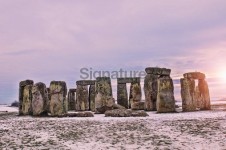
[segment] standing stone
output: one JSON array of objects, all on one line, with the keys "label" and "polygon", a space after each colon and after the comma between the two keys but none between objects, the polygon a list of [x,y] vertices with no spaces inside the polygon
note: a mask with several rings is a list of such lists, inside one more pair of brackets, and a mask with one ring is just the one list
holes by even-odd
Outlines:
[{"label": "standing stone", "polygon": [[78,111],[85,111],[89,110],[89,98],[88,87],[87,85],[83,86],[85,85],[77,85],[76,96],[76,106],[77,104],[76,109]]},{"label": "standing stone", "polygon": [[142,94],[141,89],[140,83],[131,83],[130,91],[130,95],[129,104],[130,108],[133,109],[133,104],[141,101]]},{"label": "standing stone", "polygon": [[112,95],[112,90],[110,77],[97,77],[96,80],[96,84],[95,86],[96,90],[95,103],[96,113],[103,113],[107,110],[109,110],[113,109],[113,107],[114,103],[115,103],[113,98]]},{"label": "standing stone", "polygon": [[158,87],[157,104],[157,112],[160,113],[175,112],[175,106],[174,89],[173,82],[171,78],[169,77],[162,77],[158,79]]},{"label": "standing stone", "polygon": [[24,80],[26,81],[21,81],[19,84],[19,115],[27,115],[32,114],[32,94],[31,90],[34,82],[31,80]]},{"label": "standing stone", "polygon": [[50,92],[51,96],[50,101],[50,111],[52,116],[62,116],[67,113],[67,109],[65,105],[66,101],[67,89],[66,83],[63,81],[52,81],[50,84]]},{"label": "standing stone", "polygon": [[68,110],[75,110],[75,98],[76,94],[75,96],[76,90],[77,89],[69,89],[68,95],[67,99],[68,97]]},{"label": "standing stone", "polygon": [[128,101],[128,97],[126,83],[120,84],[118,82],[117,89],[117,103],[122,106],[128,109],[129,107]]},{"label": "standing stone", "polygon": [[45,84],[40,82],[38,83],[36,83],[32,88],[32,105],[33,115],[36,116],[44,115],[48,115],[48,109],[49,105],[48,92]]},{"label": "standing stone", "polygon": [[187,112],[190,111],[195,111],[197,106],[196,100],[195,100],[197,96],[198,95],[195,95],[196,92],[195,87],[195,81],[192,79],[183,78],[180,80],[181,84],[181,91],[182,103],[182,107],[183,111]]},{"label": "standing stone", "polygon": [[148,74],[145,77],[144,81],[144,85],[145,101],[145,109],[148,111],[155,111],[158,109],[156,109],[157,93],[157,83],[158,75]]},{"label": "standing stone", "polygon": [[89,90],[89,109],[94,112],[95,112],[95,93],[96,95],[95,91],[96,93],[95,88],[95,83],[94,85],[90,85]]},{"label": "standing stone", "polygon": [[202,101],[202,105],[201,103],[200,108],[202,110],[209,110],[211,109],[210,98],[208,85],[206,81],[202,79],[200,80],[199,81],[198,88],[200,92],[200,96]]}]

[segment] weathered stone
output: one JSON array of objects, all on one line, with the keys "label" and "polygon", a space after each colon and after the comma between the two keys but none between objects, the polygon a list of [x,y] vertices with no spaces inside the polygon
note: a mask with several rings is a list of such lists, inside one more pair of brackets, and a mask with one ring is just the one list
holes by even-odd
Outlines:
[{"label": "weathered stone", "polygon": [[201,102],[200,109],[203,110],[209,110],[211,109],[210,98],[208,85],[206,81],[204,80],[199,80],[198,87],[200,93],[199,93]]},{"label": "weathered stone", "polygon": [[132,110],[133,108],[132,109],[133,103],[138,102],[140,102],[142,97],[142,95],[140,83],[131,83],[130,90],[129,105],[129,106]]},{"label": "weathered stone", "polygon": [[105,112],[105,117],[145,117],[150,116],[144,111],[134,111],[126,109],[116,109],[114,110],[109,110]]},{"label": "weathered stone", "polygon": [[145,102],[134,102],[131,107],[132,110],[144,110],[145,108]]},{"label": "weathered stone", "polygon": [[183,111],[187,112],[188,111],[195,111],[197,106],[197,104],[195,98],[195,92],[196,94],[195,85],[195,81],[192,79],[183,78],[180,80],[181,84],[181,91],[182,103],[182,107]]},{"label": "weathered stone", "polygon": [[156,111],[156,106],[157,96],[157,92],[158,88],[157,87],[157,83],[158,75],[147,74],[145,77],[144,82],[144,86],[145,102],[145,110],[150,111]]},{"label": "weathered stone", "polygon": [[48,115],[49,105],[48,92],[45,84],[40,82],[38,83],[36,83],[32,88],[32,105],[33,115],[36,116]]},{"label": "weathered stone", "polygon": [[95,103],[96,113],[104,113],[106,110],[113,109],[113,105],[115,102],[112,96],[112,92],[111,81],[109,77],[97,77],[96,80],[95,88],[96,90]]},{"label": "weathered stone", "polygon": [[113,104],[113,109],[126,109],[126,108],[118,104],[113,103],[115,104]]},{"label": "weathered stone", "polygon": [[140,77],[135,77],[131,78],[133,77],[129,78],[130,77],[126,78],[117,78],[117,83],[120,84],[133,83],[140,83]]},{"label": "weathered stone", "polygon": [[204,74],[200,72],[188,72],[190,73],[186,73],[182,76],[184,76],[184,78],[195,79],[200,79],[198,80],[203,79],[204,81],[205,77],[205,74]]},{"label": "weathered stone", "polygon": [[75,82],[77,83],[75,84],[84,86],[89,85],[95,85],[95,80],[80,80]]},{"label": "weathered stone", "polygon": [[89,109],[89,98],[88,87],[87,85],[83,86],[85,85],[77,85],[76,98],[76,110],[79,111],[88,111]]},{"label": "weathered stone", "polygon": [[129,108],[128,100],[128,96],[126,84],[125,83],[123,84],[118,84],[117,87],[117,103],[120,105],[126,107],[124,108]]},{"label": "weathered stone", "polygon": [[65,82],[63,81],[52,81],[50,84],[50,95],[51,93],[50,100],[50,112],[52,116],[62,116],[66,114],[67,113],[67,109],[65,105],[66,101],[67,101],[66,97],[67,93],[67,87]]},{"label": "weathered stone", "polygon": [[156,107],[157,105],[157,112],[160,113],[175,112],[175,106],[174,89],[173,82],[171,78],[169,77],[162,77],[164,78],[159,78],[157,82],[158,82],[158,89],[157,102]]},{"label": "weathered stone", "polygon": [[90,85],[89,90],[89,109],[93,112],[95,112],[95,96],[96,95],[95,91],[96,93],[95,89],[95,85]]},{"label": "weathered stone", "polygon": [[137,111],[132,111],[131,117],[145,117],[149,116],[144,110],[141,110]]},{"label": "weathered stone", "polygon": [[25,115],[32,114],[32,104],[31,106],[32,100],[32,94],[31,90],[34,82],[31,80],[24,80],[26,81],[21,81],[19,84],[19,115]]},{"label": "weathered stone", "polygon": [[76,112],[74,113],[68,113],[67,116],[70,117],[94,117],[93,113],[91,112]]},{"label": "weathered stone", "polygon": [[67,99],[68,97],[68,110],[75,110],[75,103],[76,89],[69,89],[68,95]]},{"label": "weathered stone", "polygon": [[121,109],[116,109],[112,110],[107,110],[105,113],[105,117],[131,117],[132,111],[133,110]]},{"label": "weathered stone", "polygon": [[146,73],[148,74],[159,75],[170,76],[171,70],[172,69],[163,68],[153,67],[149,67],[145,69]]}]

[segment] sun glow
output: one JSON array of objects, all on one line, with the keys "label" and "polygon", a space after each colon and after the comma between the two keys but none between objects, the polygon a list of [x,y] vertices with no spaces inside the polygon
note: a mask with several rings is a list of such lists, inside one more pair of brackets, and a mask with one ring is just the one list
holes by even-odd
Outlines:
[{"label": "sun glow", "polygon": [[225,84],[226,82],[226,71],[224,71],[220,73],[219,74],[220,81],[221,79]]}]

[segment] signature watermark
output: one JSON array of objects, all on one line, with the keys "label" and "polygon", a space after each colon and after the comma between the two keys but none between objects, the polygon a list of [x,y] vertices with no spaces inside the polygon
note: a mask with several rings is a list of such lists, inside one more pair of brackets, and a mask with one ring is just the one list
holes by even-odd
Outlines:
[{"label": "signature watermark", "polygon": [[144,71],[128,71],[121,68],[119,70],[111,71],[95,70],[92,68],[81,68],[80,71],[80,78],[84,80],[89,80],[96,79],[98,77],[110,77],[112,79],[122,78],[131,77],[139,77],[143,80],[146,75],[146,72]]}]

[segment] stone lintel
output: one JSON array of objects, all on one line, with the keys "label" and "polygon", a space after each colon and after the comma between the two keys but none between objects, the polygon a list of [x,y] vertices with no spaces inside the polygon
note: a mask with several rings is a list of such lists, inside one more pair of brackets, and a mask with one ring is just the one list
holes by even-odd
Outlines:
[{"label": "stone lintel", "polygon": [[205,74],[200,72],[188,72],[190,73],[186,73],[182,76],[184,76],[184,78],[193,79],[204,80],[205,78]]},{"label": "stone lintel", "polygon": [[133,78],[117,78],[117,83],[120,84],[133,83],[140,83],[140,77],[135,77]]},{"label": "stone lintel", "polygon": [[80,80],[75,83],[78,85],[84,85],[82,86],[90,85],[94,85],[96,81],[94,80]]},{"label": "stone lintel", "polygon": [[170,76],[171,70],[172,69],[163,68],[153,67],[149,67],[145,69],[146,73],[148,74],[161,75]]}]

